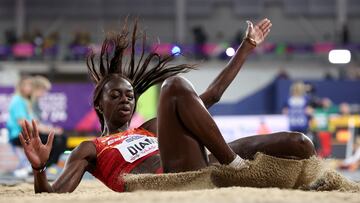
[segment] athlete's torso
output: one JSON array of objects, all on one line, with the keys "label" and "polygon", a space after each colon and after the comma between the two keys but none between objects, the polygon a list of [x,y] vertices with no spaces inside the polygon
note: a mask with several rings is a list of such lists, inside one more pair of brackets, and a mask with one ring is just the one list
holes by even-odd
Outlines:
[{"label": "athlete's torso", "polygon": [[158,172],[154,169],[159,169],[160,165],[160,161],[158,148],[158,144],[156,136],[150,132],[143,129],[131,129],[120,133],[94,139],[93,142],[96,147],[96,152],[97,156],[96,161],[96,167],[92,174],[106,185],[113,190],[120,192],[124,191],[124,184],[122,176],[126,173],[147,173]]}]

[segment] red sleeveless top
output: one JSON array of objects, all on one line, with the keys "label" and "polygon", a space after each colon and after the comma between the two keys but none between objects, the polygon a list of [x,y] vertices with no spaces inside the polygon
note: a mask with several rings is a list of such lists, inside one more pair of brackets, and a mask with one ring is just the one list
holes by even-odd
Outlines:
[{"label": "red sleeveless top", "polygon": [[134,128],[136,129],[131,129],[115,134],[94,139],[93,142],[95,144],[97,156],[96,163],[96,167],[94,171],[92,171],[92,175],[96,177],[112,190],[119,192],[123,192],[125,188],[124,187],[123,175],[130,172],[138,165],[146,159],[151,156],[159,153],[157,139],[155,135],[144,129]]}]

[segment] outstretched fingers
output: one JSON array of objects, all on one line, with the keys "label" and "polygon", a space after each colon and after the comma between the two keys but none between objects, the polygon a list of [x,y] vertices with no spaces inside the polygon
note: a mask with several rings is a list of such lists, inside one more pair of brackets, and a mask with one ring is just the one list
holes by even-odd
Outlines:
[{"label": "outstretched fingers", "polygon": [[258,23],[257,22],[257,26],[258,26],[262,29],[263,29],[268,26],[269,23],[271,23],[269,19],[266,18],[262,20]]},{"label": "outstretched fingers", "polygon": [[272,24],[270,21],[264,25],[261,29],[266,32],[266,31],[270,29],[272,25]]},{"label": "outstretched fingers", "polygon": [[51,150],[53,142],[55,133],[53,132],[55,131],[51,131],[48,136],[48,139],[46,144],[47,148],[48,146]]},{"label": "outstretched fingers", "polygon": [[28,142],[29,141],[25,141],[28,139],[25,139],[23,134],[22,131],[19,135],[19,138],[20,142],[24,148],[27,146]]},{"label": "outstretched fingers", "polygon": [[23,121],[21,124],[22,130],[21,135],[22,133],[23,138],[27,141],[30,140],[30,136],[28,131],[27,130],[26,121]]},{"label": "outstretched fingers", "polygon": [[24,130],[28,135],[29,139],[32,139],[33,137],[33,136],[32,132],[31,127],[28,121],[25,120],[24,122],[25,124],[25,130]]},{"label": "outstretched fingers", "polygon": [[34,121],[36,120],[32,120],[32,127],[33,137],[39,137],[39,133],[36,122]]},{"label": "outstretched fingers", "polygon": [[266,30],[263,34],[263,38],[266,38],[269,33],[270,33],[270,29]]}]

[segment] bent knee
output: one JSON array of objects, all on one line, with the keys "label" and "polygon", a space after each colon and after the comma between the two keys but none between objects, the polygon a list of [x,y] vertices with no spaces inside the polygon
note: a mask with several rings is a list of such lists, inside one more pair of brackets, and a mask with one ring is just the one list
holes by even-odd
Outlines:
[{"label": "bent knee", "polygon": [[311,139],[304,134],[299,132],[288,132],[288,136],[291,142],[294,146],[303,152],[303,158],[309,158],[314,155],[316,154],[316,153],[313,142],[312,143]]},{"label": "bent knee", "polygon": [[186,79],[180,76],[173,76],[171,77],[166,79],[163,83],[161,87],[161,91],[166,93],[169,94],[176,95],[183,94],[187,92],[194,92],[194,89],[191,83]]}]

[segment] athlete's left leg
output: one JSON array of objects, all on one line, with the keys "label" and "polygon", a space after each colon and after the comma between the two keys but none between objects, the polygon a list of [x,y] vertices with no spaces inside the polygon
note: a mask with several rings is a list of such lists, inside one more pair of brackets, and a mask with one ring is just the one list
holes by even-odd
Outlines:
[{"label": "athlete's left leg", "polygon": [[[261,152],[265,154],[281,158],[298,159],[307,159],[316,154],[314,146],[312,142],[308,137],[301,133],[297,132],[279,132],[277,133],[251,136],[239,139],[228,144],[233,150],[237,154],[243,158],[248,159],[253,159],[255,154],[258,152]],[[210,155],[210,160],[214,161],[214,157]]]}]

